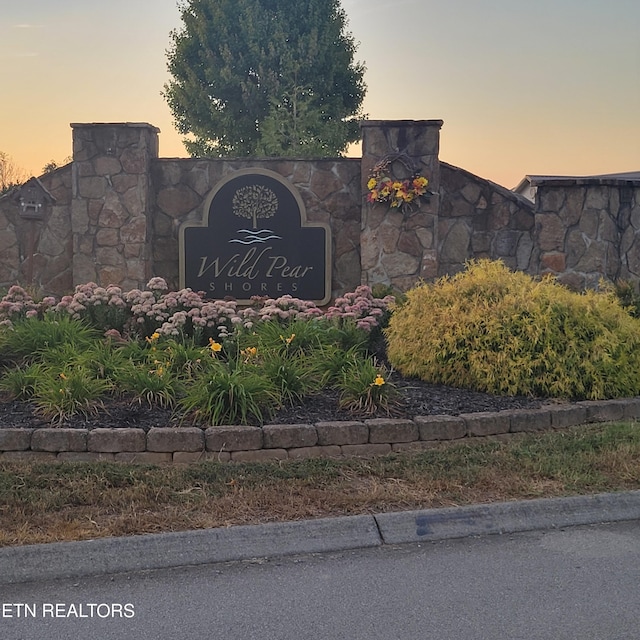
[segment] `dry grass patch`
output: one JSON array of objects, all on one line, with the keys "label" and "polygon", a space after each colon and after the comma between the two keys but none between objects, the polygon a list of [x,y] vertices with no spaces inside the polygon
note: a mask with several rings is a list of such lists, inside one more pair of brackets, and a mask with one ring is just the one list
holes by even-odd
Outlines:
[{"label": "dry grass patch", "polygon": [[636,422],[578,427],[560,432],[517,436],[506,442],[468,441],[418,453],[395,454],[372,459],[290,461],[264,464],[236,464],[205,462],[188,466],[149,466],[106,463],[70,463],[46,464],[0,463],[0,546],[197,529],[224,526],[512,500],[636,489],[640,488],[640,427]]}]

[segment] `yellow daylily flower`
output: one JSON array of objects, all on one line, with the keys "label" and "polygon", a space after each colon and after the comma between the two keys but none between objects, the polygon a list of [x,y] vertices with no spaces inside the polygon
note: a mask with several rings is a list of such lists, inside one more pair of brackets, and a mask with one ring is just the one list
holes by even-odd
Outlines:
[{"label": "yellow daylily flower", "polygon": [[212,352],[215,353],[220,352],[222,349],[222,345],[211,338],[209,338],[209,346]]}]

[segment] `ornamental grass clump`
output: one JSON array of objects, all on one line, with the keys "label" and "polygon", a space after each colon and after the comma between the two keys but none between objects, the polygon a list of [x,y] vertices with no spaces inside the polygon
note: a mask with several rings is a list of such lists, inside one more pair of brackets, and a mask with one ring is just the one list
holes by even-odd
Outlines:
[{"label": "ornamental grass clump", "polygon": [[262,423],[277,408],[280,400],[271,380],[264,377],[254,366],[241,363],[218,362],[212,370],[194,378],[193,383],[188,386],[184,395],[179,401],[179,406],[186,420],[212,425],[225,425]]},{"label": "ornamental grass clump", "polygon": [[31,399],[35,392],[37,382],[43,375],[43,367],[42,363],[37,362],[23,366],[17,366],[3,372],[0,378],[0,393],[7,394],[11,399],[22,401],[27,401]]},{"label": "ornamental grass clump", "polygon": [[53,367],[45,367],[35,382],[35,390],[31,400],[34,404],[38,413],[55,423],[61,423],[69,417],[79,413],[85,415],[97,413],[101,403],[101,398],[112,388],[109,381],[92,377],[89,372],[81,367],[73,367],[69,366],[61,371]]},{"label": "ornamental grass clump", "polygon": [[171,371],[168,363],[156,359],[149,363],[130,363],[117,374],[118,390],[131,395],[140,404],[146,404],[151,407],[155,405],[162,407],[169,407],[173,406],[180,390],[180,381]]},{"label": "ornamental grass clump", "polygon": [[396,386],[389,381],[389,375],[385,367],[381,366],[374,358],[353,358],[344,368],[340,379],[336,385],[340,392],[339,404],[343,408],[359,414],[372,414],[380,409],[390,414],[395,406]]},{"label": "ornamental grass clump", "polygon": [[406,303],[394,313],[386,330],[389,362],[404,375],[418,377],[422,380],[505,395],[524,395],[578,399],[602,399],[637,395],[640,391],[640,321],[632,317],[620,304],[612,292],[572,292],[549,277],[537,280],[523,273],[513,273],[500,261],[482,260],[468,264],[465,271],[454,276],[442,278],[434,284],[424,284],[408,292]]},{"label": "ornamental grass clump", "polygon": [[81,320],[76,320],[68,316],[56,314],[47,314],[41,319],[36,316],[27,317],[14,322],[12,328],[3,330],[2,350],[4,355],[11,357],[32,357],[38,354],[42,354],[63,345],[70,345],[80,351],[89,347],[99,336],[98,332]]}]

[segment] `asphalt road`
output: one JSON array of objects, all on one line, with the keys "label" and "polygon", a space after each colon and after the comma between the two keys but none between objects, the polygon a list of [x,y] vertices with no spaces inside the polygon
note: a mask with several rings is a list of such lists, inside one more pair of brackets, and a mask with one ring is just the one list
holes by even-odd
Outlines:
[{"label": "asphalt road", "polygon": [[4,640],[112,640],[215,639],[226,640],[432,640],[638,640],[640,636],[640,520],[560,529],[376,547],[366,549],[233,562],[95,577],[0,585],[0,637]]}]

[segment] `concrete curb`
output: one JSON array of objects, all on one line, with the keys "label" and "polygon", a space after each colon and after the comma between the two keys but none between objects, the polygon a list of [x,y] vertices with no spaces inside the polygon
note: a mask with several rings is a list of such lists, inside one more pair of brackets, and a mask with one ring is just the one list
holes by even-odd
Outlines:
[{"label": "concrete curb", "polygon": [[156,534],[4,548],[0,549],[0,584],[5,584],[158,569],[303,553],[317,553],[355,548],[362,548],[381,545],[381,539],[373,516],[364,515],[291,522],[241,526],[161,534]]},{"label": "concrete curb", "polygon": [[394,544],[460,538],[471,536],[548,529],[560,527],[640,519],[640,490],[621,493],[532,500],[374,515],[366,515],[183,532],[0,548],[0,585],[157,569],[307,553],[319,553]]},{"label": "concrete curb", "polygon": [[459,538],[470,536],[511,533],[532,530],[540,530],[599,523],[640,519],[640,490],[621,493],[543,499],[474,505],[459,507],[382,514],[375,516],[384,544],[399,544],[415,542]]}]

